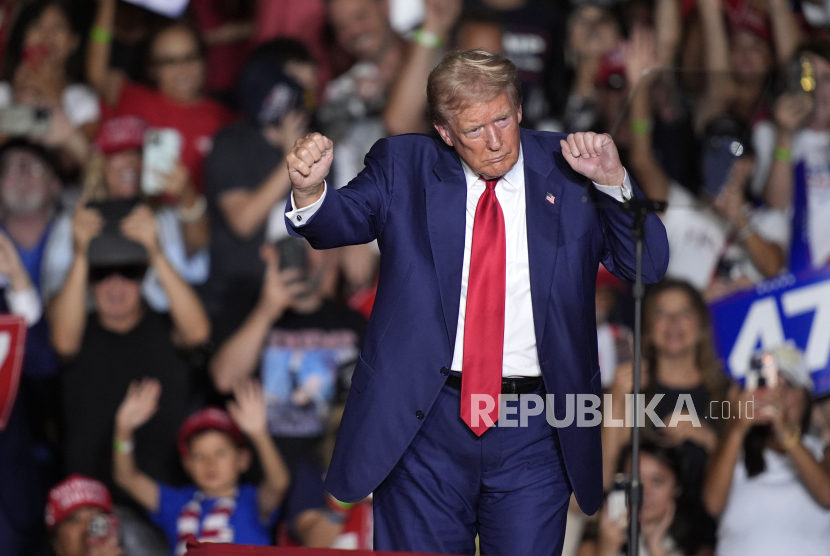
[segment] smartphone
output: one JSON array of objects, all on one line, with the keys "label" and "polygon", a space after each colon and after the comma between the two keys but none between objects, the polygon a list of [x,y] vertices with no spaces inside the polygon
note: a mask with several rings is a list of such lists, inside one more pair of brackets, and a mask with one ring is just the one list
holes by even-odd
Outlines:
[{"label": "smartphone", "polygon": [[48,133],[51,123],[50,112],[46,109],[32,106],[17,104],[13,104],[4,108],[0,109],[0,132],[9,136],[25,136],[32,135],[43,136]]},{"label": "smartphone", "polygon": [[306,240],[301,238],[291,237],[286,237],[275,244],[279,254],[279,268],[281,271],[291,269],[299,269],[304,275],[307,270],[308,260],[307,253]]},{"label": "smartphone", "polygon": [[816,86],[814,69],[812,64],[806,56],[792,59],[786,64],[785,71],[785,82],[786,92],[791,93],[805,93],[812,94]]},{"label": "smartphone", "polygon": [[745,381],[745,389],[750,392],[756,391],[759,388],[774,388],[778,383],[778,371],[774,356],[768,353],[761,352],[753,355],[750,361],[750,367],[747,373]]},{"label": "smartphone", "polygon": [[86,537],[87,545],[90,549],[97,548],[104,545],[113,538],[118,538],[120,529],[120,523],[116,515],[112,514],[98,514],[91,519],[89,523]]},{"label": "smartphone", "polygon": [[707,136],[703,142],[703,186],[706,192],[714,199],[720,194],[730,175],[735,159],[743,154],[744,148],[743,144],[738,137],[726,134]]},{"label": "smartphone", "polygon": [[613,521],[617,521],[625,518],[627,511],[627,503],[625,485],[625,477],[621,474],[616,474],[612,488],[607,497],[607,508],[609,520]]},{"label": "smartphone", "polygon": [[182,142],[182,135],[174,128],[151,128],[145,132],[143,144],[143,151],[141,185],[142,191],[145,195],[152,196],[160,195],[164,189],[163,175],[172,171],[180,157]]}]

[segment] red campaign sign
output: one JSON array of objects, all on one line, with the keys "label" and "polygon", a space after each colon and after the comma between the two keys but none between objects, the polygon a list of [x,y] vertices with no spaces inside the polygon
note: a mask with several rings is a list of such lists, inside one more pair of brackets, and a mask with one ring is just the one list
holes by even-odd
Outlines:
[{"label": "red campaign sign", "polygon": [[27,330],[25,319],[21,316],[10,314],[0,315],[0,431],[5,429],[15,401],[20,381]]}]

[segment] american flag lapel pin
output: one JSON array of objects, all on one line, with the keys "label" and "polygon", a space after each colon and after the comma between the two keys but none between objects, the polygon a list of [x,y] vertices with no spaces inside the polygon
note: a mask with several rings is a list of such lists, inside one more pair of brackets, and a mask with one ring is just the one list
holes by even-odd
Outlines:
[{"label": "american flag lapel pin", "polygon": [[555,196],[553,195],[549,192],[547,192],[545,200],[546,199],[551,205],[555,204]]}]

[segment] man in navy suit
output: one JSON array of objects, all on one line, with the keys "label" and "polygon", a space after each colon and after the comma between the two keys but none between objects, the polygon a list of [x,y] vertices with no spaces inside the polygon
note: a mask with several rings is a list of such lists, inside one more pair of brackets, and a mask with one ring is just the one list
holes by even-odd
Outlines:
[{"label": "man in navy suit", "polygon": [[[593,514],[602,503],[600,428],[566,419],[566,394],[601,394],[596,341],[594,287],[599,262],[622,279],[634,280],[635,244],[629,232],[633,219],[621,202],[639,193],[629,179],[610,136],[591,133],[563,135],[521,129],[521,96],[512,62],[482,51],[451,52],[431,73],[427,87],[430,116],[441,139],[409,134],[378,141],[367,154],[365,170],[340,191],[325,184],[333,156],[331,141],[317,133],[299,140],[286,158],[293,188],[286,214],[290,232],[303,235],[316,249],[378,241],[382,256],[377,297],[351,387],[325,487],[340,501],[353,502],[374,492],[376,549],[473,555],[478,533],[482,555],[560,555],[570,492],[574,492],[582,510]],[[645,225],[644,281],[661,280],[669,261],[666,234],[660,220],[650,214]],[[561,425],[552,428],[543,412],[518,419],[519,402],[486,403],[495,395],[554,394],[554,408],[547,408]]]}]

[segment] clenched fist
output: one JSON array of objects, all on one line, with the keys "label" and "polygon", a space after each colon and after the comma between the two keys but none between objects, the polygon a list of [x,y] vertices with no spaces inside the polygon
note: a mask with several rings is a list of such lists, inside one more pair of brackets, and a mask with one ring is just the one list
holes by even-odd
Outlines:
[{"label": "clenched fist", "polygon": [[316,201],[322,194],[324,186],[324,180],[330,170],[333,158],[333,145],[331,140],[319,133],[312,133],[297,140],[287,156],[286,161],[295,201],[298,209],[309,205]]}]

